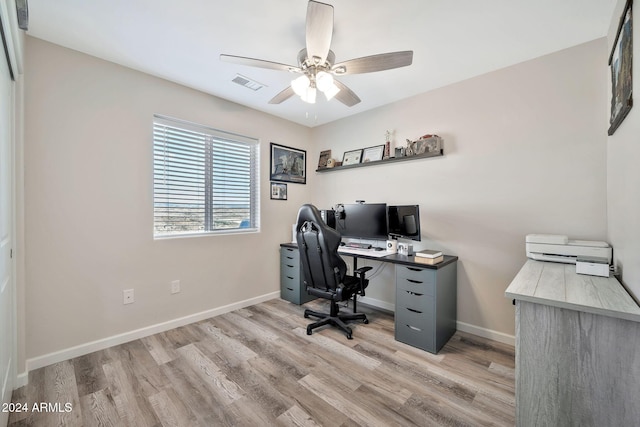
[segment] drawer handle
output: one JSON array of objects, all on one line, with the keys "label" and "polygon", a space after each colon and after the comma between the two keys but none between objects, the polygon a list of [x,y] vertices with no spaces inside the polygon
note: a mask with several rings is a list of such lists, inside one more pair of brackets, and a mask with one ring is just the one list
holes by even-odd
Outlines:
[{"label": "drawer handle", "polygon": [[407,267],[407,269],[410,269],[408,270],[419,272],[424,270],[420,268]]},{"label": "drawer handle", "polygon": [[414,331],[421,332],[422,330],[422,329],[409,325],[405,325],[409,328]]},{"label": "drawer handle", "polygon": [[293,280],[293,277],[289,276],[287,276],[287,278]]},{"label": "drawer handle", "polygon": [[416,284],[420,284],[424,282],[421,281],[413,280],[411,279],[407,279],[408,282]]},{"label": "drawer handle", "polygon": [[287,267],[291,268],[295,267],[292,265],[288,265],[287,263]]},{"label": "drawer handle", "polygon": [[289,291],[293,291],[293,288],[288,288],[288,287],[287,288]]},{"label": "drawer handle", "polygon": [[423,294],[410,291],[406,291],[406,290],[404,291],[411,295],[418,296],[422,296]]},{"label": "drawer handle", "polygon": [[293,252],[293,249],[288,249],[287,247],[286,251]]},{"label": "drawer handle", "polygon": [[293,260],[295,258],[292,257],[288,257],[287,255],[287,259]]},{"label": "drawer handle", "polygon": [[415,313],[422,314],[422,311],[414,310],[416,309],[406,308],[409,311]]}]

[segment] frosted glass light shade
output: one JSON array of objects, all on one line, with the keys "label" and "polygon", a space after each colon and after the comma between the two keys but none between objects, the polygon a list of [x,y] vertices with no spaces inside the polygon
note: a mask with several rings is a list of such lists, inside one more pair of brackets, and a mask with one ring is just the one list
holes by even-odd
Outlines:
[{"label": "frosted glass light shade", "polygon": [[328,89],[324,91],[325,97],[328,99],[326,100],[330,100],[341,90],[334,84],[336,83],[332,83],[332,84]]},{"label": "frosted glass light shade", "polygon": [[317,92],[315,87],[308,87],[305,92],[305,94],[301,96],[301,99],[305,102],[312,104],[314,104],[316,100],[316,96]]},{"label": "frosted glass light shade", "polygon": [[303,97],[305,96],[307,91],[310,87],[310,80],[306,75],[302,75],[295,79],[290,83],[294,91],[298,96]]},{"label": "frosted glass light shade", "polygon": [[316,86],[319,91],[325,92],[331,88],[334,84],[332,75],[323,71],[319,71],[316,76]]}]

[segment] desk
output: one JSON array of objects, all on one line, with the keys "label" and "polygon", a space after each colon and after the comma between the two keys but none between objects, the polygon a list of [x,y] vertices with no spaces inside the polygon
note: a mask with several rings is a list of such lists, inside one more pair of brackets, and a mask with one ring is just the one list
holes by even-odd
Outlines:
[{"label": "desk", "polygon": [[516,425],[545,425],[618,426],[637,425],[640,418],[640,408],[637,404],[640,372],[640,308],[616,279],[576,274],[576,265],[528,260],[506,290],[505,297],[516,300]]},{"label": "desk", "polygon": [[[395,315],[395,336],[397,340],[436,354],[456,331],[457,289],[457,263],[458,257],[445,255],[443,262],[435,265],[427,265],[415,261],[415,257],[395,254],[381,256],[374,252],[370,254],[361,250],[355,250],[351,253],[340,251],[340,255],[353,257],[354,270],[357,266],[358,258],[394,264],[396,268],[395,281],[396,296]],[[283,278],[281,275],[281,298],[300,304],[286,297],[292,294],[298,295],[304,291],[300,274],[300,288],[292,293],[289,289],[291,281],[287,282],[283,289]],[[297,244],[284,242],[281,246],[281,257],[293,250],[297,251]]]}]

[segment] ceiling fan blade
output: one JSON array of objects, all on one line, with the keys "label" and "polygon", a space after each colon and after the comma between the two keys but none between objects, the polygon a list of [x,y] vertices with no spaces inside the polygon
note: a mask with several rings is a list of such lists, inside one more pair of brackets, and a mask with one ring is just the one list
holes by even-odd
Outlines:
[{"label": "ceiling fan blade", "polygon": [[334,65],[330,71],[338,75],[357,74],[381,71],[407,66],[412,64],[413,55],[413,51],[401,51],[397,52],[385,53],[348,60]]},{"label": "ceiling fan blade", "polygon": [[332,39],[333,29],[333,6],[311,0],[308,4],[306,23],[306,47],[308,56],[314,64],[324,64],[328,55]]},{"label": "ceiling fan blade", "polygon": [[351,107],[361,102],[360,98],[350,89],[345,85],[337,80],[333,81],[340,90],[335,96],[337,100],[349,107]]},{"label": "ceiling fan blade", "polygon": [[295,66],[284,64],[263,60],[232,55],[220,54],[220,60],[236,64],[269,69],[281,71],[298,72],[303,72],[300,68]]},{"label": "ceiling fan blade", "polygon": [[295,93],[291,86],[287,86],[287,87],[275,96],[269,101],[269,104],[279,104],[283,102],[293,96]]}]

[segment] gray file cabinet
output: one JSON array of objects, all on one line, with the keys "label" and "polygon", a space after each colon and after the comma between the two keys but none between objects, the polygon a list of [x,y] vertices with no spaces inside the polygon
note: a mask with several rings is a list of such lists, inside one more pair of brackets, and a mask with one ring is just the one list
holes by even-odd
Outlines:
[{"label": "gray file cabinet", "polygon": [[304,285],[303,280],[299,257],[299,252],[296,246],[291,246],[281,245],[280,252],[280,274],[281,298],[299,305],[316,298],[308,294]]},{"label": "gray file cabinet", "polygon": [[396,265],[396,300],[395,323],[395,336],[396,340],[436,354],[456,331],[456,314],[457,282],[456,263],[451,263],[441,268],[435,269],[403,265]]}]

